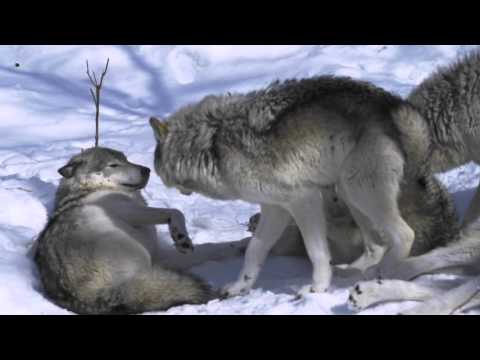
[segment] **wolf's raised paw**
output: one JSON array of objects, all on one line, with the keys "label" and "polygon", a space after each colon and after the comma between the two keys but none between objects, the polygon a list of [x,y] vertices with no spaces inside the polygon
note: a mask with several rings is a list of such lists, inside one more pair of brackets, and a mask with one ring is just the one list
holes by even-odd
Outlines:
[{"label": "wolf's raised paw", "polygon": [[175,246],[178,251],[184,254],[194,251],[194,247],[192,242],[191,239],[187,236],[183,236],[181,237],[173,240],[175,241]]},{"label": "wolf's raised paw", "polygon": [[185,230],[182,230],[178,227],[174,225],[170,224],[170,234],[174,242],[176,249],[180,252],[186,254],[184,253],[192,252],[194,249],[193,244],[191,240],[188,236]]},{"label": "wolf's raised paw", "polygon": [[379,293],[383,284],[381,280],[371,281],[357,283],[354,287],[351,288],[349,292],[349,296],[347,304],[349,309],[353,311],[359,311],[363,310],[367,308],[375,303],[377,297],[374,295]]}]

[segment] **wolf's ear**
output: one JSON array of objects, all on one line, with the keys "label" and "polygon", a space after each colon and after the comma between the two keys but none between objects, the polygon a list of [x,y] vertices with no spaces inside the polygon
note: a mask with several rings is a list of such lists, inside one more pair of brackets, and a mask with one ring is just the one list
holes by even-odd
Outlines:
[{"label": "wolf's ear", "polygon": [[158,119],[154,117],[150,117],[150,124],[153,130],[154,134],[155,137],[158,142],[163,142],[166,138],[168,134],[168,124],[167,122],[163,122]]},{"label": "wolf's ear", "polygon": [[58,168],[58,173],[64,177],[65,178],[70,178],[73,176],[76,169],[81,163],[79,162],[71,162],[59,169]]}]

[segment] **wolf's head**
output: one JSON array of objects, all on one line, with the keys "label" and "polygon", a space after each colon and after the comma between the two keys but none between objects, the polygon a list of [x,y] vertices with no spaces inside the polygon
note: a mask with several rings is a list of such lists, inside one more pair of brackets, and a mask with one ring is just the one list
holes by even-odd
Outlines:
[{"label": "wolf's head", "polygon": [[67,164],[57,171],[63,176],[61,185],[69,187],[76,187],[84,189],[98,190],[103,189],[116,189],[124,191],[136,191],[145,187],[149,179],[150,170],[146,167],[129,162],[123,153],[107,148],[98,147],[88,149],[77,155],[73,156]]},{"label": "wolf's head", "polygon": [[232,199],[231,192],[220,173],[218,163],[218,152],[214,144],[217,130],[213,119],[202,112],[202,103],[186,107],[169,117],[165,122],[151,117],[150,122],[157,144],[154,159],[155,170],[167,187],[174,187],[186,196],[195,192],[211,198],[225,200]]},{"label": "wolf's head", "polygon": [[[162,157],[163,149],[165,143],[169,132],[168,123],[160,121],[160,120],[151,116],[150,122],[155,138],[157,145],[155,150],[154,161],[154,165],[156,173],[161,177],[163,182],[167,185],[170,185],[167,180],[165,176],[165,170],[163,166],[163,161]],[[190,190],[178,183],[172,184],[184,195],[191,195],[193,191]]]}]

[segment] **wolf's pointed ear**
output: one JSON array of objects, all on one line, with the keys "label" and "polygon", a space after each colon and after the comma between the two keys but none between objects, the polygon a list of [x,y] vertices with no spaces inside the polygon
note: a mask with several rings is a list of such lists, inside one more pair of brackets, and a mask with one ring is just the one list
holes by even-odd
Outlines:
[{"label": "wolf's pointed ear", "polygon": [[158,142],[163,142],[166,138],[168,134],[168,124],[167,122],[163,122],[158,119],[154,117],[150,117],[150,124],[153,130],[154,134],[155,137]]},{"label": "wolf's pointed ear", "polygon": [[65,178],[70,178],[73,176],[76,169],[80,164],[81,163],[75,163],[71,162],[73,163],[68,163],[68,164],[59,169],[58,168],[58,173],[61,175]]}]

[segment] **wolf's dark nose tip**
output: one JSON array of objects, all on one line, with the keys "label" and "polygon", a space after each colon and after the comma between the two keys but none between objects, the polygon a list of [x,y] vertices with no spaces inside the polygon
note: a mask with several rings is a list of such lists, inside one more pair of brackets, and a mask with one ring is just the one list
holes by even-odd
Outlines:
[{"label": "wolf's dark nose tip", "polygon": [[145,176],[150,174],[151,170],[149,168],[145,167],[143,167],[142,170],[141,169],[143,175],[145,175]]}]

